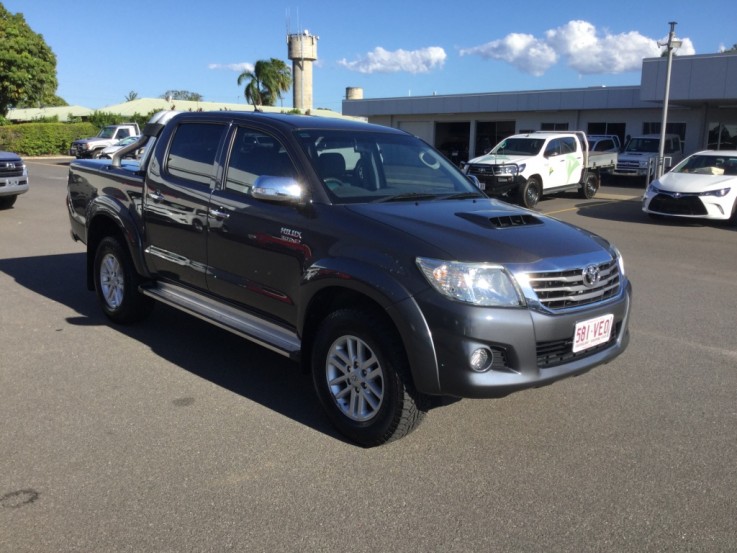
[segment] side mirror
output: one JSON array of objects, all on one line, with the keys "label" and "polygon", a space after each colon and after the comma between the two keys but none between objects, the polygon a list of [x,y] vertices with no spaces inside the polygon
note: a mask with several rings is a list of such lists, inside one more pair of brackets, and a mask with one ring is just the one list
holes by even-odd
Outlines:
[{"label": "side mirror", "polygon": [[268,175],[261,175],[255,181],[251,193],[253,197],[260,200],[273,201],[281,203],[298,203],[302,201],[306,195],[303,186],[294,179],[290,177],[284,177]]},{"label": "side mirror", "polygon": [[475,175],[466,175],[467,179],[476,187],[480,190],[485,191],[486,185],[479,180]]}]

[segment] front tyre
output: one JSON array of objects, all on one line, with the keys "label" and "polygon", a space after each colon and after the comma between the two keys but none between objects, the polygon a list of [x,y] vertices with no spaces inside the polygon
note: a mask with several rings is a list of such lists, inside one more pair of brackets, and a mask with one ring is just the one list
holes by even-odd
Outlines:
[{"label": "front tyre", "polygon": [[329,417],[341,433],[357,443],[367,447],[380,445],[407,435],[421,422],[427,407],[427,399],[413,390],[409,377],[409,368],[399,339],[383,319],[370,312],[350,309],[343,309],[331,313],[322,323],[317,333],[312,356],[312,376],[317,395]]},{"label": "front tyre", "polygon": [[121,245],[119,241],[112,237],[106,237],[100,243],[96,252],[94,266],[94,279],[96,293],[100,304],[105,315],[115,322],[124,324],[134,322],[145,318],[150,312],[153,306],[153,300],[140,293],[138,289],[141,280],[136,272],[129,254]]},{"label": "front tyre", "polygon": [[17,199],[17,195],[13,195],[7,196],[0,197],[0,210],[10,209],[15,203]]},{"label": "front tyre", "polygon": [[525,183],[520,186],[519,193],[519,201],[521,205],[530,209],[536,206],[542,194],[542,182],[537,176],[531,176]]}]

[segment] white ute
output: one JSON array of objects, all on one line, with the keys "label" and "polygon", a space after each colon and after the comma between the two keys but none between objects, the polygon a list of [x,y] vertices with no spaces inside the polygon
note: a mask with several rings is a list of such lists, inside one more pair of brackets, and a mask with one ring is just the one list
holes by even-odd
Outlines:
[{"label": "white ute", "polygon": [[470,160],[464,167],[464,171],[477,179],[487,195],[503,197],[529,208],[534,207],[543,195],[578,189],[582,198],[594,198],[600,184],[600,173],[613,168],[617,161],[617,152],[589,152],[586,134],[581,131],[559,132],[537,131],[530,133],[513,135],[503,140],[487,154]]}]

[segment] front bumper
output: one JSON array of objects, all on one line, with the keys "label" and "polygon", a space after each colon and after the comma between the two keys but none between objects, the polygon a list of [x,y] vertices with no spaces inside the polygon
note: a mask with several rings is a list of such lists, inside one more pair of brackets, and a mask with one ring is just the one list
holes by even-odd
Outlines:
[{"label": "front bumper", "polygon": [[27,192],[29,188],[29,183],[27,174],[15,177],[0,177],[0,197],[18,195]]},{"label": "front bumper", "polygon": [[[618,295],[604,302],[576,310],[556,312],[528,309],[483,308],[448,301],[434,293],[425,293],[416,298],[430,329],[437,360],[439,385],[442,394],[461,397],[498,397],[525,388],[541,386],[563,378],[581,373],[615,358],[626,349],[629,339],[628,327],[632,290],[628,280],[624,279]],[[578,353],[572,353],[575,324],[607,314],[613,314],[613,328],[609,342]],[[479,348],[489,348],[493,353],[494,361],[490,369],[484,372],[476,372],[470,368],[469,359],[472,352]]]},{"label": "front bumper", "polygon": [[523,176],[519,175],[485,176],[475,175],[483,186],[483,192],[489,196],[504,196],[517,191],[525,184],[526,180]]},{"label": "front bumper", "polygon": [[617,166],[612,172],[613,175],[618,176],[641,177],[647,176],[653,172],[647,167],[625,167]]},{"label": "front bumper", "polygon": [[737,190],[722,197],[683,193],[678,194],[665,191],[661,191],[657,193],[646,191],[642,201],[642,210],[647,213],[669,216],[698,219],[729,220],[734,214],[737,207]]}]

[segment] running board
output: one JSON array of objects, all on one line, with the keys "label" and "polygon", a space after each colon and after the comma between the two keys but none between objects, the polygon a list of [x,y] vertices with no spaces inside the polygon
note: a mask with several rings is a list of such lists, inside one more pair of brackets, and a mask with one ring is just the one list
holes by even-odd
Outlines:
[{"label": "running board", "polygon": [[231,306],[189,289],[161,282],[157,283],[151,287],[143,286],[139,288],[142,293],[177,309],[206,321],[296,361],[300,359],[301,342],[297,335],[279,326],[239,310]]}]

